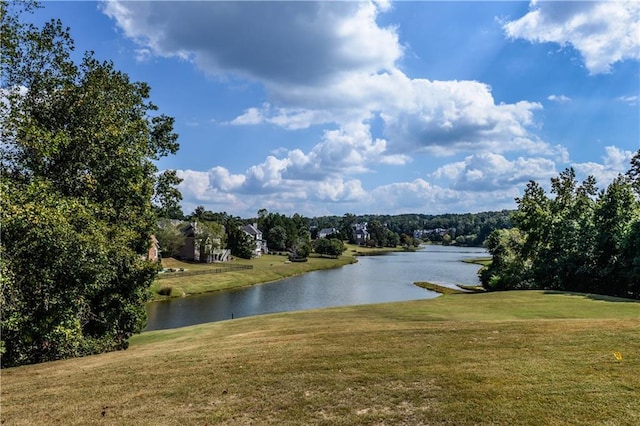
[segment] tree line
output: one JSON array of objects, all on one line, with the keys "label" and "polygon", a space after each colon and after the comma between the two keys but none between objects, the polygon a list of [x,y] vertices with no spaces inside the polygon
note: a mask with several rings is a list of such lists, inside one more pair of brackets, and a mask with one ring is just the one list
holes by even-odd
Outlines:
[{"label": "tree line", "polygon": [[[434,215],[419,214],[387,215],[357,215],[349,213],[339,216],[306,217],[296,213],[290,216],[261,209],[257,212],[257,216],[245,219],[222,212],[213,212],[200,205],[191,213],[185,216],[178,206],[169,210],[157,208],[157,213],[160,217],[156,233],[164,256],[175,256],[184,242],[184,235],[181,230],[190,223],[198,223],[199,234],[195,237],[201,242],[210,237],[215,238],[220,247],[230,249],[233,256],[248,258],[252,255],[255,242],[239,230],[245,224],[256,224],[267,243],[270,251],[292,253],[294,258],[304,258],[312,251],[323,251],[325,243],[317,242],[318,231],[327,228],[336,230],[327,239],[355,244],[355,230],[357,224],[365,224],[369,237],[366,244],[371,247],[396,247],[401,245],[407,248],[416,247],[424,242],[428,242],[469,246],[482,246],[485,238],[495,229],[507,229],[511,227],[510,216],[511,212],[506,210],[492,212]],[[438,233],[426,234],[424,238],[414,238],[414,230],[445,229],[445,234]]]},{"label": "tree line", "polygon": [[599,190],[592,175],[582,182],[577,182],[574,169],[567,169],[551,180],[551,194],[547,194],[535,180],[530,182],[521,198],[516,199],[517,208],[512,217],[514,228],[494,231],[487,240],[486,245],[494,261],[481,275],[483,286],[490,290],[525,289],[546,289],[592,293],[638,299],[640,295],[640,149],[633,157],[629,171],[624,175],[619,175],[605,190]]}]

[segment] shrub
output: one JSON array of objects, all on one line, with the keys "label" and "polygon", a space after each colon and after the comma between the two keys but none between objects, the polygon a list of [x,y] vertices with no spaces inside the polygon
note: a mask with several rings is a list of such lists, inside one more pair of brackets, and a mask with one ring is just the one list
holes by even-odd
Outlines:
[{"label": "shrub", "polygon": [[162,295],[163,296],[170,296],[172,291],[172,287],[168,285],[164,285],[158,290],[158,294]]}]

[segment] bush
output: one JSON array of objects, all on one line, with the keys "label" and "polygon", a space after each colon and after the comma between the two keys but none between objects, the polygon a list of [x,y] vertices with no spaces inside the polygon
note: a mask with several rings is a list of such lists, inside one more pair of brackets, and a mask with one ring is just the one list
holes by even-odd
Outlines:
[{"label": "bush", "polygon": [[164,296],[170,296],[172,291],[172,287],[168,285],[164,285],[166,286],[162,286],[158,291],[158,294]]}]

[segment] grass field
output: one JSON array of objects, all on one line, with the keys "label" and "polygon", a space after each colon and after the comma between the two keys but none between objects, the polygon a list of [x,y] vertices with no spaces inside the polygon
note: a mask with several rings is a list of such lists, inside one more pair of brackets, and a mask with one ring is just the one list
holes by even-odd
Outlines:
[{"label": "grass field", "polygon": [[512,292],[447,295],[428,300],[268,315],[170,330],[143,333],[133,338],[128,351],[2,370],[1,407],[2,425],[101,424],[110,425],[317,424],[322,425],[517,424],[546,425],[583,424],[640,425],[640,303],[622,299],[533,291]]}]

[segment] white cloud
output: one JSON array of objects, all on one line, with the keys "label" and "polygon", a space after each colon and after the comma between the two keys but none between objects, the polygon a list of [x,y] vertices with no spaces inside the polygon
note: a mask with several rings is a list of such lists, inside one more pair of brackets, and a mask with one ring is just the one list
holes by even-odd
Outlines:
[{"label": "white cloud", "polygon": [[581,174],[583,178],[589,175],[594,176],[596,179],[600,188],[604,188],[610,184],[618,175],[626,173],[630,167],[630,162],[635,152],[623,150],[615,146],[607,146],[605,149],[605,155],[603,158],[603,163],[588,162],[582,163],[573,163],[572,166],[580,176]]},{"label": "white cloud", "polygon": [[533,0],[530,5],[530,10],[524,17],[504,24],[505,33],[512,38],[521,38],[535,43],[552,42],[562,46],[571,45],[580,52],[591,75],[610,72],[612,65],[619,61],[640,59],[640,2],[634,1],[570,2],[542,1]]},{"label": "white cloud", "polygon": [[568,97],[564,95],[551,95],[547,97],[548,100],[560,103],[566,103],[571,101],[571,98]]},{"label": "white cloud", "polygon": [[125,35],[160,56],[180,58],[191,61],[208,73],[221,75],[233,74],[266,82],[308,83],[331,80],[345,71],[360,70],[374,72],[391,67],[402,54],[394,28],[381,28],[375,23],[378,12],[385,9],[384,4],[344,2],[127,2],[112,1],[103,3],[103,12],[115,20]]},{"label": "white cloud", "polygon": [[[536,125],[533,114],[543,107],[538,103],[524,101],[511,104],[496,104],[489,86],[475,81],[433,81],[409,78],[396,66],[403,53],[395,27],[379,27],[377,17],[391,6],[386,2],[186,2],[108,2],[103,5],[105,13],[114,19],[125,35],[157,55],[179,57],[193,62],[207,73],[222,76],[236,75],[262,82],[270,101],[247,109],[227,124],[252,125],[269,124],[291,130],[308,128],[313,125],[337,126],[328,132],[318,149],[324,165],[330,166],[328,152],[348,151],[352,155],[353,140],[362,139],[353,123],[364,125],[373,118],[383,118],[385,140],[369,141],[367,150],[385,150],[385,155],[372,156],[370,151],[364,154],[367,160],[390,164],[406,164],[408,155],[418,151],[426,151],[440,155],[448,155],[465,150],[502,152],[522,150],[532,153],[553,152],[552,148],[530,132]],[[333,166],[338,167],[347,161],[338,161]]]},{"label": "white cloud", "polygon": [[380,186],[371,191],[371,199],[376,202],[366,206],[372,211],[384,211],[390,214],[412,213],[428,211],[437,214],[456,212],[475,212],[491,210],[510,209],[515,207],[514,198],[520,195],[518,189],[514,187],[501,190],[487,190],[481,194],[472,191],[458,190],[433,184],[421,179],[417,179],[411,182],[403,182]]},{"label": "white cloud", "polygon": [[523,101],[512,104],[496,104],[488,86],[474,81],[432,81],[420,79],[415,79],[410,82],[412,96],[408,98],[409,102],[400,109],[383,114],[389,139],[403,145],[403,149],[416,150],[424,150],[437,155],[447,155],[463,151],[486,151],[501,152],[523,150],[530,152],[548,152],[550,149],[546,143],[529,132],[528,128],[534,125],[534,111],[542,109],[541,104]]},{"label": "white cloud", "polygon": [[232,120],[229,124],[236,125],[253,125],[262,123],[265,121],[264,117],[262,113],[258,108],[253,107],[248,109],[241,115]]},{"label": "white cloud", "polygon": [[[399,69],[398,62],[403,53],[395,27],[380,28],[376,17],[392,6],[384,0],[373,3],[335,2],[128,2],[104,2],[104,11],[116,21],[123,33],[152,55],[180,58],[189,61],[211,76],[238,77],[262,83],[268,100],[238,113],[224,125],[243,126],[269,125],[294,130],[324,125],[323,133],[311,148],[281,149],[240,173],[220,166],[205,172],[179,170],[186,207],[202,204],[217,211],[242,212],[248,216],[263,208],[284,213],[296,212],[310,216],[337,213],[324,206],[338,202],[346,211],[403,213],[420,211],[437,212],[474,211],[514,207],[514,200],[529,179],[546,180],[556,174],[556,162],[542,157],[552,157],[561,162],[568,162],[568,152],[563,146],[552,146],[537,136],[536,114],[543,106],[536,102],[498,103],[488,85],[477,81],[439,81],[411,78]],[[470,154],[461,161],[442,166],[424,179],[365,188],[357,175],[372,172],[377,164],[408,165],[414,155],[428,154],[444,156],[462,153]],[[565,95],[550,95],[549,101],[568,102]],[[382,131],[374,133],[371,128],[379,124]]]},{"label": "white cloud", "polygon": [[350,201],[357,201],[362,200],[366,197],[366,193],[363,189],[360,181],[356,179],[345,181],[339,178],[335,178],[319,182],[318,184],[314,189],[314,199],[321,201],[341,202]]},{"label": "white cloud", "polygon": [[635,106],[639,103],[638,102],[639,97],[637,95],[633,95],[631,96],[623,96],[616,98],[620,101],[626,103],[630,106]]},{"label": "white cloud", "polygon": [[433,178],[447,180],[450,184],[451,189],[482,192],[494,190],[505,190],[523,187],[528,181],[533,180],[541,182],[546,181],[557,174],[556,165],[553,161],[545,158],[527,158],[519,157],[514,160],[509,160],[500,154],[482,153],[469,156],[462,161],[448,164],[439,168],[432,174]]}]

